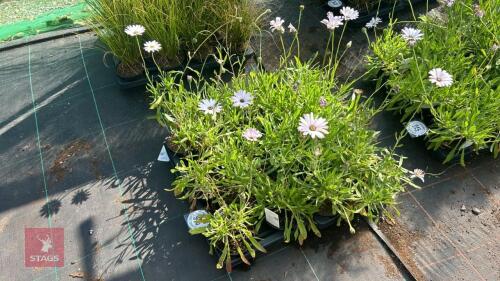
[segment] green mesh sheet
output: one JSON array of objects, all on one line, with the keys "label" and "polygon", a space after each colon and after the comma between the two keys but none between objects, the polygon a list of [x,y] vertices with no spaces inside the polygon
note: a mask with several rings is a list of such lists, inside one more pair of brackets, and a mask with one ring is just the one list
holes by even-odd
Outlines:
[{"label": "green mesh sheet", "polygon": [[0,41],[6,41],[40,33],[61,29],[72,27],[82,22],[82,20],[88,16],[85,3],[81,3],[79,4],[54,10],[40,15],[32,20],[24,20],[0,26]]}]

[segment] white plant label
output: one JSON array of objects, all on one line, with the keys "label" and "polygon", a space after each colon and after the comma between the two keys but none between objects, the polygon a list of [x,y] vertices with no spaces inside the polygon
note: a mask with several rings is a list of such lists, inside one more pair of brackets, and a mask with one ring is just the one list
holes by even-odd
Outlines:
[{"label": "white plant label", "polygon": [[208,226],[208,223],[201,223],[197,221],[201,215],[202,216],[209,214],[204,210],[197,210],[190,213],[187,218],[187,222],[189,229],[194,229]]},{"label": "white plant label", "polygon": [[266,208],[265,209],[265,217],[266,221],[272,225],[277,228],[280,228],[279,218],[278,214]]},{"label": "white plant label", "polygon": [[162,148],[160,152],[157,160],[163,162],[169,162],[170,160],[167,152],[165,148],[166,147],[162,145]]},{"label": "white plant label", "polygon": [[412,138],[414,138],[422,136],[427,134],[428,130],[429,130],[425,124],[419,121],[414,120],[409,122],[406,127],[407,132],[409,133]]},{"label": "white plant label", "polygon": [[342,1],[338,0],[330,0],[326,3],[332,8],[338,8],[342,6],[343,5]]}]

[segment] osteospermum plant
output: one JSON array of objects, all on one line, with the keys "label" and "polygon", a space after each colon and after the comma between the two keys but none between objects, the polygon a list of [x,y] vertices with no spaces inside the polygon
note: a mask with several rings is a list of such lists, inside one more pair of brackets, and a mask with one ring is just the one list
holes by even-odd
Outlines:
[{"label": "osteospermum plant", "polygon": [[230,84],[218,83],[204,84],[200,92],[192,92],[181,85],[169,84],[167,79],[156,92],[169,92],[156,107],[160,122],[170,128],[176,148],[181,147],[187,160],[175,169],[181,173],[173,185],[173,190],[185,199],[195,200],[204,199],[216,205],[227,204],[239,200],[240,194],[245,194],[261,210],[268,208],[286,216],[285,225],[287,240],[295,239],[301,242],[306,239],[308,230],[312,230],[319,235],[313,220],[313,215],[326,208],[328,215],[338,215],[340,220],[350,222],[357,213],[374,219],[387,208],[395,204],[394,198],[410,180],[410,175],[402,166],[401,159],[388,150],[376,146],[377,132],[367,129],[373,112],[348,85],[339,85],[324,71],[298,61],[273,73],[258,71],[233,78]]},{"label": "osteospermum plant", "polygon": [[[250,243],[258,234],[267,212],[275,212],[279,217],[279,225],[273,226],[282,228],[285,242],[294,240],[302,244],[311,232],[321,237],[314,218],[318,214],[337,217],[337,223],[346,222],[354,233],[351,222],[357,214],[375,220],[394,206],[396,195],[416,178],[423,180],[423,171],[407,171],[402,167],[403,159],[391,150],[377,146],[378,132],[368,129],[371,119],[377,110],[371,107],[370,99],[364,100],[359,91],[352,88],[353,82],[339,83],[334,75],[340,58],[332,51],[327,66],[321,67],[297,58],[288,61],[290,52],[285,51],[275,72],[265,72],[261,68],[234,76],[228,84],[218,78],[204,84],[192,77],[182,84],[175,73],[166,74],[160,83],[150,85],[149,90],[153,99],[150,107],[157,111],[157,121],[170,129],[169,146],[183,158],[174,169],[178,176],[172,185],[172,190],[179,198],[189,200],[194,207],[201,200],[212,215],[207,217],[207,227],[198,231],[210,239],[211,246],[223,252],[218,264],[230,264],[231,255],[239,255],[243,261],[246,256],[252,256],[259,245]],[[357,11],[347,8],[342,11],[343,17],[327,14],[324,24],[332,42],[337,28],[358,17]],[[281,38],[287,34],[285,20],[279,17],[270,21],[270,29]],[[288,33],[297,38],[298,28],[288,22]]]},{"label": "osteospermum plant", "polygon": [[401,112],[403,122],[418,119],[425,121],[429,129],[426,137],[429,149],[446,151],[445,163],[458,158],[464,166],[466,151],[490,150],[496,158],[500,150],[500,93],[499,89],[500,77],[500,58],[498,48],[500,33],[498,26],[497,6],[494,1],[481,1],[477,4],[470,0],[465,1],[445,1],[437,17],[435,13],[424,17],[418,22],[399,29],[400,25],[393,22],[376,41],[371,44],[373,54],[367,59],[382,82],[389,86],[389,99],[387,105],[388,109]]}]

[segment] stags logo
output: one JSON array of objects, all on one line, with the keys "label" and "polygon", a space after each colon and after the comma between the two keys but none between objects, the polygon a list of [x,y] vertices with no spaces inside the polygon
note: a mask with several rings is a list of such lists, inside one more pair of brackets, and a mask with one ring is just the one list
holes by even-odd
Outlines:
[{"label": "stags logo", "polygon": [[25,228],[25,267],[60,267],[64,266],[64,230],[61,228]]}]

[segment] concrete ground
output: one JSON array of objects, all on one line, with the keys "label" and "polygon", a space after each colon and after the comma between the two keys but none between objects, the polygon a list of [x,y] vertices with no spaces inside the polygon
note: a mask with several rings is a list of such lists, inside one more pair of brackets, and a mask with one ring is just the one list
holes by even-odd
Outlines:
[{"label": "concrete ground", "polygon": [[[344,226],[323,231],[323,238],[311,238],[301,248],[294,244],[274,246],[266,255],[260,256],[249,271],[238,269],[229,274],[215,268],[216,259],[208,254],[208,245],[202,237],[189,235],[182,217],[189,207],[165,190],[172,182],[171,163],[156,161],[166,131],[149,118],[154,113],[148,110],[148,100],[143,90],[123,91],[116,86],[113,70],[103,64],[103,51],[96,47],[96,38],[91,34],[83,34],[0,52],[0,246],[0,280],[208,280],[414,280],[499,280],[499,204],[500,162],[487,155],[476,156],[466,168],[442,165],[430,156],[421,144],[408,139],[398,151],[408,157],[405,167],[422,169],[440,176],[428,177],[422,190],[410,190],[399,197],[401,215],[392,222],[385,222],[376,227],[380,237],[363,221],[357,222],[357,232],[352,236]],[[49,227],[64,227],[65,265],[58,268],[29,268],[24,266],[24,228]],[[287,5],[270,2],[274,14],[283,16],[287,21],[297,18],[299,4],[306,5],[303,24],[304,48],[303,58],[311,57],[314,52],[323,50],[328,35],[319,23],[326,11],[319,7],[321,0],[293,1]],[[401,129],[397,116],[384,112],[374,120],[373,127],[381,132],[381,145],[392,145],[393,133]],[[353,68],[366,50],[366,41],[357,26],[345,31],[355,47],[348,54],[343,70]],[[266,66],[271,69],[278,63],[272,41],[267,36],[263,43]],[[478,208],[481,212],[474,215],[471,208]]]}]

